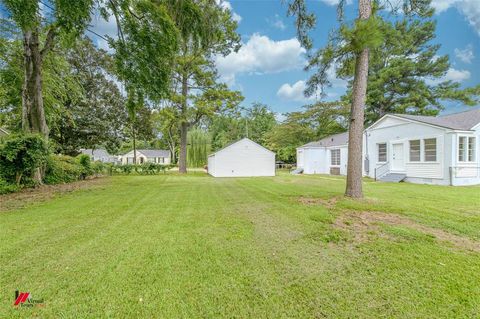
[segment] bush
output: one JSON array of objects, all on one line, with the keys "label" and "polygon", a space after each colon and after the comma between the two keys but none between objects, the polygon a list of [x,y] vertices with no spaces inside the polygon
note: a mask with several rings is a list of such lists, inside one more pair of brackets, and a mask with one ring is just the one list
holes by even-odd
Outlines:
[{"label": "bush", "polygon": [[72,157],[68,156],[54,155],[50,155],[47,161],[47,166],[44,181],[47,184],[69,183],[78,180],[83,172],[83,167]]},{"label": "bush", "polygon": [[39,135],[29,134],[24,135],[14,135],[7,137],[0,147],[0,171],[1,177],[11,184],[15,183],[18,187],[21,183],[25,184],[32,180],[31,178],[36,170],[43,167],[48,158],[49,152],[46,142]]},{"label": "bush", "polygon": [[19,190],[19,186],[18,186],[14,184],[6,183],[8,182],[1,178],[0,179],[0,194],[5,194],[15,192]]},{"label": "bush", "polygon": [[99,161],[96,161],[91,164],[91,169],[94,174],[99,175],[103,174],[107,169],[107,165]]},{"label": "bush", "polygon": [[131,164],[128,164],[119,166],[120,168],[120,172],[124,173],[125,174],[130,174],[133,170],[135,165]]},{"label": "bush", "polygon": [[88,176],[93,175],[93,170],[91,166],[91,160],[89,155],[83,154],[81,154],[77,156],[77,162],[80,164],[82,171],[81,175],[80,173],[80,178],[83,179],[84,179]]},{"label": "bush", "polygon": [[159,169],[157,165],[157,164],[151,162],[147,162],[140,165],[139,164],[141,174],[153,175],[154,174],[158,173]]}]

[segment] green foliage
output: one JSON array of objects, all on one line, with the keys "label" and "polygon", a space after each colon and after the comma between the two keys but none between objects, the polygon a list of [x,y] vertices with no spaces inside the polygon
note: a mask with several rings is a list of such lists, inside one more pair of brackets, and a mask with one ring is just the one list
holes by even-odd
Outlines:
[{"label": "green foliage", "polygon": [[[43,101],[48,125],[55,131],[60,124],[61,120],[68,116],[67,107],[71,104],[77,104],[84,99],[84,88],[79,81],[79,77],[72,68],[66,57],[67,53],[66,49],[59,47],[60,54],[49,54],[44,57],[42,66],[43,94]],[[22,101],[22,86],[24,79],[22,43],[20,40],[6,41],[3,46],[4,50],[0,50],[0,125],[7,126],[12,132],[21,131]]]},{"label": "green foliage", "polygon": [[120,171],[123,173],[128,175],[128,174],[132,173],[133,169],[134,171],[135,165],[133,164],[127,164],[119,166]]},{"label": "green foliage", "polygon": [[0,176],[0,195],[3,194],[12,193],[17,191],[20,189],[19,186],[15,185],[16,184],[9,183],[4,179]]},{"label": "green foliage", "polygon": [[34,171],[44,165],[47,160],[49,152],[46,142],[39,135],[28,134],[24,135],[12,135],[7,138],[0,147],[0,174],[8,183],[15,183],[19,186],[22,181],[22,177],[25,180],[33,175]]},{"label": "green foliage", "polygon": [[119,77],[126,85],[128,91],[134,89],[141,92],[147,98],[152,101],[159,101],[167,95],[171,77],[172,61],[177,48],[178,31],[164,1],[142,1],[120,0],[118,1],[110,1],[108,7],[109,11],[104,11],[105,15],[112,14],[116,18],[120,33],[117,40],[111,38],[109,42],[115,49],[115,61]]},{"label": "green foliage", "polygon": [[47,184],[56,184],[67,183],[79,180],[84,171],[84,169],[75,158],[69,156],[55,155],[50,155],[47,161],[45,176],[44,181]]},{"label": "green foliage", "polygon": [[134,164],[116,165],[104,165],[104,170],[102,171],[107,171],[111,175],[129,175],[135,172],[136,174],[143,175],[155,175],[163,172],[164,173],[169,169],[176,165],[170,164],[164,164],[149,162],[144,163],[135,165]]},{"label": "green foliage", "polygon": [[76,158],[82,170],[81,177],[83,179],[87,176],[91,175],[93,173],[90,156],[85,154],[80,154]]},{"label": "green foliage", "polygon": [[312,105],[305,106],[303,111],[288,113],[285,121],[274,128],[266,135],[266,143],[269,149],[274,150],[277,154],[277,159],[293,164],[296,160],[296,148],[311,141],[320,139],[329,135],[345,131],[347,127],[348,109],[348,105],[334,102],[328,103],[319,103]]},{"label": "green foliage", "polygon": [[188,148],[187,149],[187,162],[189,167],[201,167],[207,164],[207,158],[210,152],[211,148],[211,139],[209,134],[203,130],[198,128],[188,132],[187,139]]},{"label": "green foliage", "polygon": [[[125,123],[127,119],[127,113],[125,109],[125,99],[121,94],[116,83],[112,80],[115,76],[113,71],[114,65],[112,58],[104,51],[96,48],[88,38],[79,39],[73,48],[61,51],[65,54],[66,65],[62,70],[61,74],[74,74],[73,80],[77,85],[78,94],[74,89],[61,90],[62,99],[57,102],[58,106],[52,110],[57,110],[55,117],[51,117],[52,111],[46,104],[47,120],[50,128],[50,138],[54,143],[55,151],[63,154],[76,155],[78,148],[97,148],[101,145],[114,154],[117,151],[126,134],[125,129]],[[45,91],[60,87],[56,82],[45,84]],[[45,69],[58,68],[58,62],[51,65],[45,64]]]},{"label": "green foliage", "polygon": [[373,15],[368,19],[360,19],[355,21],[354,26],[350,28],[346,25],[341,25],[340,32],[346,44],[343,46],[342,51],[347,52],[354,52],[358,54],[366,48],[371,49],[376,48],[381,45],[383,38],[383,33],[381,29],[382,24],[381,19]]},{"label": "green foliage", "polygon": [[267,136],[277,125],[275,115],[268,106],[260,103],[253,103],[251,107],[247,108],[243,114],[236,110],[228,113],[215,116],[208,121],[208,126],[209,132],[212,138],[212,150],[218,150],[231,143],[247,136],[254,141],[262,145],[267,147]]}]

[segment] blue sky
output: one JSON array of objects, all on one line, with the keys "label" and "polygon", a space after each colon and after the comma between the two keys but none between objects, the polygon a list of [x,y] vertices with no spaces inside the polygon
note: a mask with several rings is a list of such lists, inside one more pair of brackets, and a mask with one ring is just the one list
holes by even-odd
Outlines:
[{"label": "blue sky", "polygon": [[[230,4],[233,11],[241,18],[238,30],[242,37],[244,46],[238,54],[233,54],[225,59],[220,59],[219,71],[233,88],[241,90],[245,97],[246,104],[256,101],[268,104],[275,112],[288,112],[300,109],[307,101],[302,94],[304,83],[308,76],[302,68],[304,62],[304,52],[295,38],[295,29],[292,18],[286,17],[286,6],[279,1],[258,1],[232,0]],[[435,0],[431,3],[437,10],[435,17],[437,21],[437,37],[433,42],[441,44],[439,55],[450,55],[451,68],[445,77],[460,82],[462,86],[471,86],[480,83],[480,0]],[[317,14],[317,27],[311,34],[316,48],[325,44],[329,32],[338,25],[336,18],[336,0],[308,1],[309,8]],[[335,78],[333,69],[331,75],[333,87],[327,90],[327,99],[334,100],[344,92],[346,83]],[[346,5],[346,18],[352,20],[356,14],[356,6]],[[466,108],[458,103],[448,103],[446,112],[453,112]]]},{"label": "blue sky", "polygon": [[[303,91],[308,75],[303,69],[305,62],[305,51],[296,39],[293,18],[286,16],[287,6],[280,0],[217,0],[227,9],[231,10],[235,19],[239,21],[238,33],[242,36],[243,45],[239,52],[217,59],[217,67],[222,80],[226,82],[232,89],[240,90],[245,98],[244,107],[254,102],[266,103],[274,112],[281,113],[299,110],[304,105],[314,101],[303,96]],[[441,44],[439,55],[450,55],[451,68],[444,78],[459,82],[464,87],[480,84],[480,0],[433,0],[432,5],[436,10],[435,18],[437,22],[436,39],[432,42]],[[336,18],[336,5],[339,0],[307,0],[308,8],[317,15],[317,26],[311,34],[316,49],[325,45],[328,33],[338,25]],[[97,15],[92,19],[93,29],[100,34],[116,35],[116,28],[113,18],[106,22]],[[346,82],[336,78],[332,69],[329,75],[333,86],[327,90],[327,100],[334,100],[342,95],[346,86]],[[352,21],[357,14],[354,0],[347,0],[345,11],[347,20]],[[467,107],[457,103],[448,103],[445,114],[463,110]],[[105,41],[97,37],[92,37],[99,47],[108,48]],[[401,3],[402,0],[390,0],[391,3]]]}]

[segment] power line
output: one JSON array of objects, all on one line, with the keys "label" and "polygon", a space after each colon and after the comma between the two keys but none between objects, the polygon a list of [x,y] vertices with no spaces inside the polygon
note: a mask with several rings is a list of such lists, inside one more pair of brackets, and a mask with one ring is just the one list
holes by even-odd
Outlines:
[{"label": "power line", "polygon": [[[109,39],[104,36],[101,35],[95,31],[92,30],[87,27],[86,30],[87,31],[91,33],[108,42]],[[51,6],[40,0],[39,1],[39,2],[52,11],[54,11],[54,8]],[[94,27],[93,26],[89,24],[88,26],[90,27]],[[46,20],[45,18],[44,20]]]}]

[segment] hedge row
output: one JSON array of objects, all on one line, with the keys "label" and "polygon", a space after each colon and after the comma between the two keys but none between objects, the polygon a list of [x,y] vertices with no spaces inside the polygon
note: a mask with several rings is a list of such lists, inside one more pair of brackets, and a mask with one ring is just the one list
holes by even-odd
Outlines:
[{"label": "hedge row", "polygon": [[4,139],[0,145],[0,194],[14,192],[24,187],[30,187],[35,186],[35,181],[32,177],[38,171],[43,177],[43,183],[50,184],[68,183],[98,174],[105,174],[106,168],[100,163],[91,163],[89,155],[80,155],[77,157],[54,155],[50,153],[47,143],[38,135],[27,134],[25,135],[14,135]]},{"label": "hedge row", "polygon": [[0,143],[0,194],[14,192],[24,187],[30,187],[35,186],[35,182],[32,177],[39,167],[43,173],[43,183],[48,184],[55,184],[68,183],[84,179],[90,176],[121,174],[133,174],[152,175],[164,172],[175,165],[166,165],[147,162],[139,165],[121,165],[105,164],[101,162],[92,162],[89,156],[84,154],[74,157],[50,154],[47,143],[39,136],[35,135],[27,134],[23,135],[10,136]]}]

